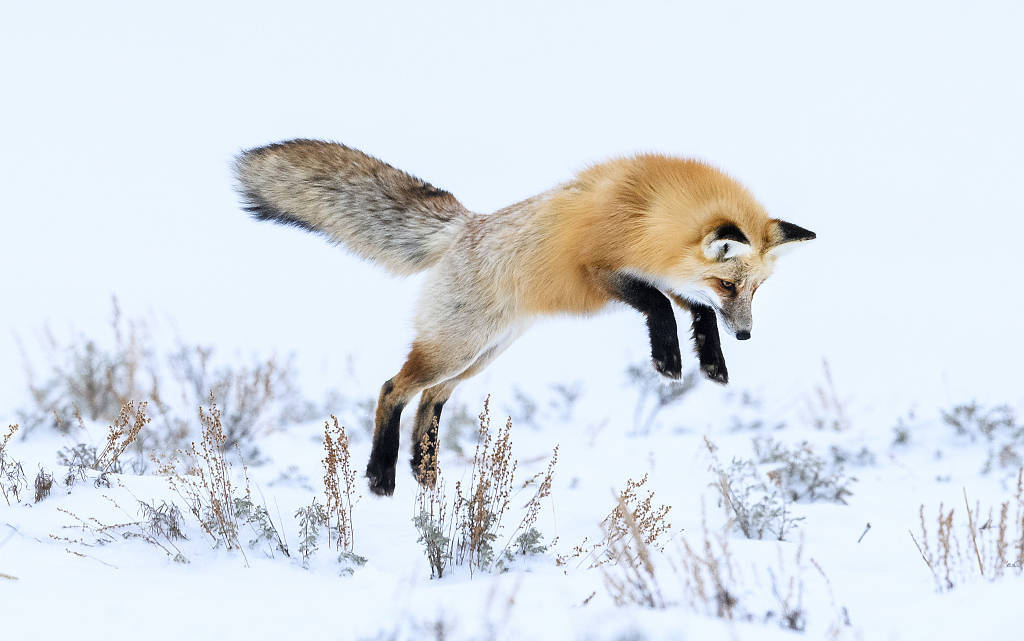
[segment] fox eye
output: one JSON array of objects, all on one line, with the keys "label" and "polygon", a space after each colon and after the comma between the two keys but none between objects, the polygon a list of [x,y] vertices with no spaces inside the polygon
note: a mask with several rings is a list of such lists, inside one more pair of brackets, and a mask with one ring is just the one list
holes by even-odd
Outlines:
[{"label": "fox eye", "polygon": [[720,283],[721,287],[731,293],[735,293],[735,285],[732,281],[724,280],[720,279]]}]

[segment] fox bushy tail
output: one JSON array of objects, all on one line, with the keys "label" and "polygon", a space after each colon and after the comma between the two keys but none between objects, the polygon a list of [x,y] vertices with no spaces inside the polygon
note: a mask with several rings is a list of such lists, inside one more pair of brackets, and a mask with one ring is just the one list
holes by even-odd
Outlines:
[{"label": "fox bushy tail", "polygon": [[377,262],[396,274],[409,274],[429,268],[448,249],[469,213],[452,195],[364,153],[340,144],[311,140],[293,140],[244,151],[235,160],[235,171],[244,206],[255,218],[298,227],[321,234],[361,256]]}]

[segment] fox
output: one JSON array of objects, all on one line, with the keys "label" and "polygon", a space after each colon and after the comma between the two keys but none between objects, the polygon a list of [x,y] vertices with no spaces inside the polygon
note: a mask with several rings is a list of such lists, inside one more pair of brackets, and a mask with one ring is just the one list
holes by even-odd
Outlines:
[{"label": "fox", "polygon": [[741,183],[704,161],[646,152],[589,165],[568,181],[487,215],[469,211],[452,194],[358,150],[335,142],[297,139],[245,150],[235,158],[234,173],[243,208],[256,218],[316,233],[399,276],[427,271],[415,312],[413,341],[401,370],[382,385],[377,400],[371,452],[365,471],[371,493],[390,496],[395,490],[401,416],[405,407],[419,395],[412,437],[412,469],[420,484],[432,483],[422,464],[436,456],[437,428],[444,406],[459,383],[481,372],[537,319],[558,315],[591,316],[618,301],[645,317],[654,370],[671,380],[682,377],[682,360],[673,303],[691,316],[692,342],[702,375],[724,385],[729,380],[718,328],[719,320],[738,341],[751,338],[753,295],[772,272],[781,249],[816,238],[811,231],[771,216]]}]

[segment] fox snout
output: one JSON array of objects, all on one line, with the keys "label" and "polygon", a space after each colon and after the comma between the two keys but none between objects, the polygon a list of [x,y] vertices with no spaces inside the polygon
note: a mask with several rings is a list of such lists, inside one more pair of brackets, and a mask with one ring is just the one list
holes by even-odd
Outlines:
[{"label": "fox snout", "polygon": [[746,330],[736,331],[736,338],[739,340],[748,340],[751,336],[750,332]]}]

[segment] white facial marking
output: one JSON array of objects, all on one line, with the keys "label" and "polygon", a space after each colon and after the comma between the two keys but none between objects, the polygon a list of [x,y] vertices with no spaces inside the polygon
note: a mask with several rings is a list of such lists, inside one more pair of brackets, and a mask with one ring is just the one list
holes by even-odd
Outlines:
[{"label": "white facial marking", "polygon": [[704,251],[705,255],[709,260],[722,261],[749,254],[752,250],[751,246],[745,243],[730,239],[719,239],[711,242],[706,246]]}]

